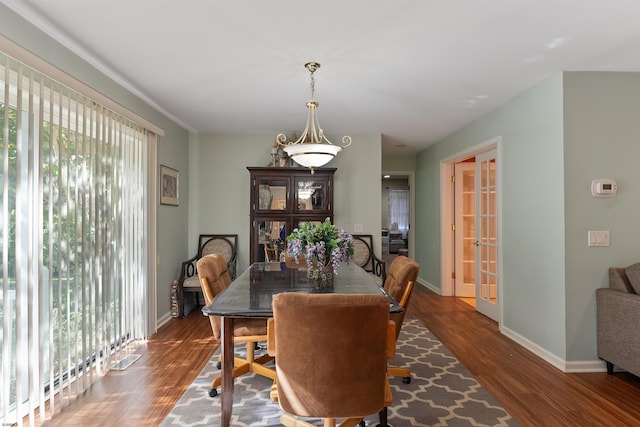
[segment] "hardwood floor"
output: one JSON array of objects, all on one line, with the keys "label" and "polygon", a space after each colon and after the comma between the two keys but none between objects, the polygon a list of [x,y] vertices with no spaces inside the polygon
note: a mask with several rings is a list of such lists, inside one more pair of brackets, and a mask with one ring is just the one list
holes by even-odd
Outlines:
[{"label": "hardwood floor", "polygon": [[[439,339],[475,376],[482,385],[524,426],[640,426],[640,379],[627,373],[615,373],[565,374],[499,333],[496,323],[478,313],[468,304],[453,297],[441,297],[420,286],[416,286],[407,315],[424,323]],[[101,379],[83,396],[45,424],[51,426],[155,426],[161,422],[213,353],[217,344],[212,337],[208,319],[197,310],[184,319],[172,319],[136,353],[144,355],[124,372],[113,371]]]}]

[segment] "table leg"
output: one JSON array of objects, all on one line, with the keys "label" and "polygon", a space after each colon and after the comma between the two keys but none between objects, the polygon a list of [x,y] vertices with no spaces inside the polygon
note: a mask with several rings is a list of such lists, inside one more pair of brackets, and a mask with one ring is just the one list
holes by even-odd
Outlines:
[{"label": "table leg", "polygon": [[233,339],[234,321],[233,317],[221,317],[221,343],[222,367],[221,374],[222,378],[221,391],[221,427],[230,427],[230,420],[232,412],[234,379],[233,378],[234,352],[234,343]]}]

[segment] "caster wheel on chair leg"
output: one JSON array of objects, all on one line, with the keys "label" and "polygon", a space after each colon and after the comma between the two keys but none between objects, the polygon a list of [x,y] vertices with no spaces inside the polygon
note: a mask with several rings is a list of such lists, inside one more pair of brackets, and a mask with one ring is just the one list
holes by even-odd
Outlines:
[{"label": "caster wheel on chair leg", "polygon": [[361,427],[366,427],[366,424],[364,420],[360,422],[359,421],[358,426]]},{"label": "caster wheel on chair leg", "polygon": [[410,376],[406,376],[402,378],[402,382],[405,384],[410,384],[411,381],[411,377]]},{"label": "caster wheel on chair leg", "polygon": [[214,397],[216,397],[218,393],[217,394],[217,389],[215,388],[211,388],[209,392],[209,396],[213,398]]},{"label": "caster wheel on chair leg", "polygon": [[217,369],[221,369],[221,361],[218,361],[216,365]]}]

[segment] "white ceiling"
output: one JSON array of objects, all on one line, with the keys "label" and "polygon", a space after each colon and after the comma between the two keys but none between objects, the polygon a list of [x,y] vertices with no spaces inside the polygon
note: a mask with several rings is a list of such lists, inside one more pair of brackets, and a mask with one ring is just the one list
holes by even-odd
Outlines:
[{"label": "white ceiling", "polygon": [[316,98],[320,101],[319,118],[327,135],[382,133],[384,154],[413,154],[480,117],[529,88],[560,71],[589,70],[640,71],[640,0],[406,0],[384,1],[360,0],[247,0],[227,1],[205,0],[0,0],[194,133],[300,133],[306,120],[305,102],[310,96],[309,74],[302,65],[312,60],[322,64],[316,75]]}]

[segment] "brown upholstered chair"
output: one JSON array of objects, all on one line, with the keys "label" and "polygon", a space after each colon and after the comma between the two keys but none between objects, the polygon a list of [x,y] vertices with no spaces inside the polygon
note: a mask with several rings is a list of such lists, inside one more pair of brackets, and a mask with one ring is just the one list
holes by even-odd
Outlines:
[{"label": "brown upholstered chair", "polygon": [[[234,343],[246,342],[246,360],[235,356],[233,374],[234,378],[249,372],[253,372],[271,379],[275,379],[275,370],[264,366],[264,364],[274,359],[267,354],[254,358],[256,342],[267,341],[267,319],[235,319],[234,324]],[[197,268],[206,304],[212,303],[216,295],[228,287],[232,281],[227,269],[226,259],[220,254],[213,253],[200,258],[197,263]],[[221,337],[221,318],[216,316],[209,316],[214,338],[219,341]],[[216,388],[221,384],[221,377],[217,376],[212,382],[209,394],[212,398],[218,394]]]},{"label": "brown upholstered chair", "polygon": [[[395,324],[389,320],[389,302],[381,295],[281,293],[273,299],[273,319],[269,319],[268,344],[269,353],[276,358],[277,386],[277,395],[280,406],[285,411],[280,420],[284,426],[299,427],[312,425],[297,417],[324,418],[324,426],[335,426],[336,420],[346,418],[338,426],[363,425],[365,416],[385,410],[391,401],[391,393],[386,373],[386,363],[395,353]],[[386,410],[384,422],[386,426]]]},{"label": "brown upholstered chair", "polygon": [[[200,234],[198,241],[198,247],[196,255],[182,263],[181,270],[176,290],[178,317],[184,317],[189,313],[189,309],[197,305],[197,298],[201,291],[200,282],[197,273],[196,265],[198,260],[204,256],[213,253],[218,253],[223,255],[227,264],[227,269],[232,279],[234,279],[236,274],[236,262],[238,242],[238,234]],[[187,303],[187,296],[193,296],[193,303],[189,306]]]},{"label": "brown upholstered chair", "polygon": [[386,270],[385,263],[376,256],[373,247],[373,236],[370,234],[353,234],[353,247],[354,253],[353,258],[353,262],[375,277],[381,287],[386,279]]},{"label": "brown upholstered chair", "polygon": [[[396,340],[399,335],[407,310],[411,294],[419,273],[419,265],[413,260],[405,256],[398,256],[392,262],[384,286],[385,291],[395,299],[404,309],[401,313],[391,313],[390,319],[396,324]],[[388,366],[388,374],[391,376],[402,376],[404,383],[408,384],[411,380],[411,374],[409,369],[405,367],[400,367]]]}]

